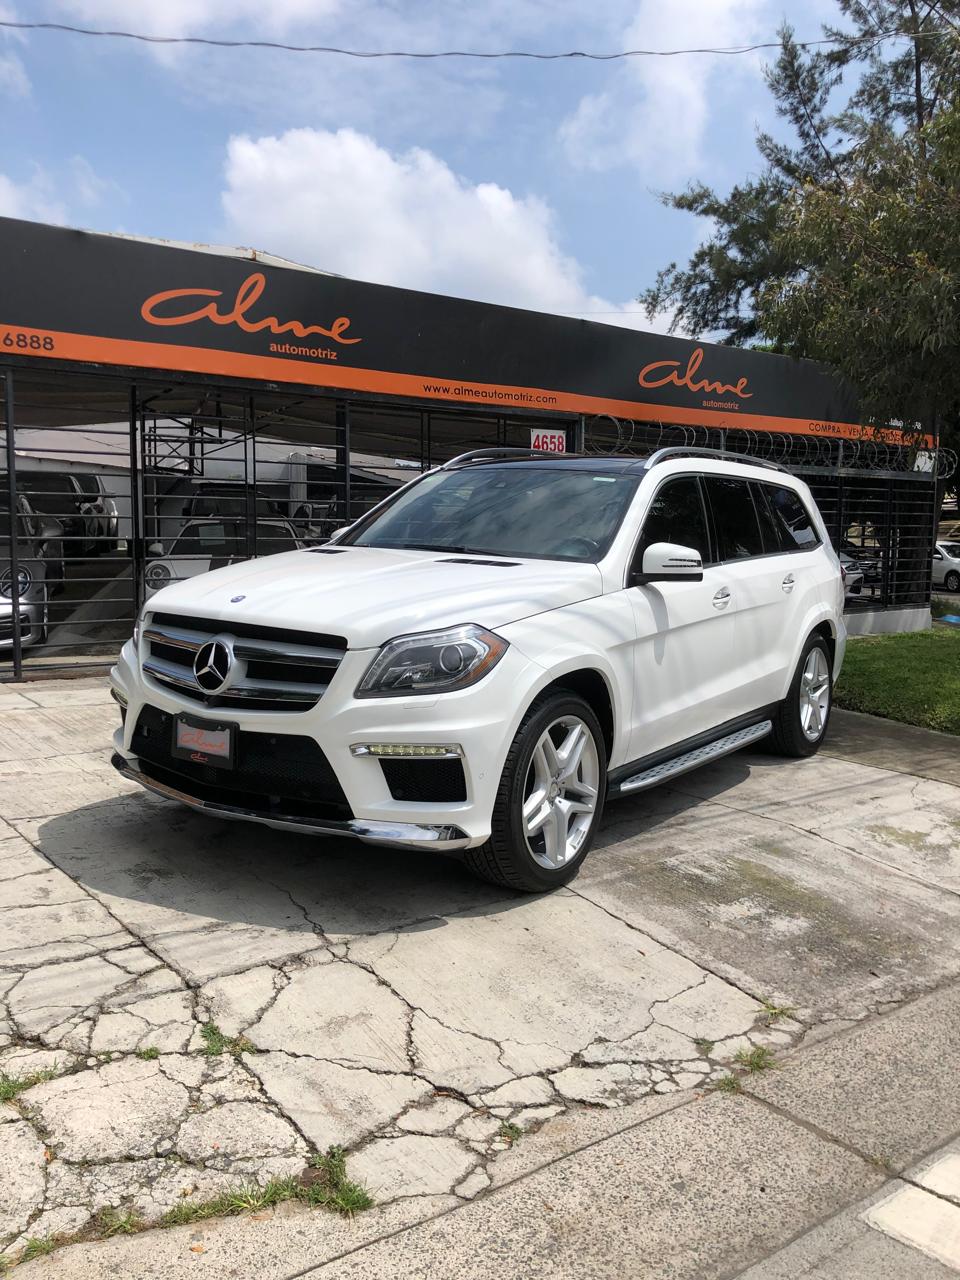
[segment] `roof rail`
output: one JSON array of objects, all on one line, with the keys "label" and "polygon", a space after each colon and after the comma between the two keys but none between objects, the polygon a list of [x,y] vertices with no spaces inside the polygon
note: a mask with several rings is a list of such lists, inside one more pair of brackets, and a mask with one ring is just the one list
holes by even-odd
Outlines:
[{"label": "roof rail", "polygon": [[518,448],[486,448],[473,450],[457,456],[444,464],[440,469],[451,469],[486,461],[518,461],[541,457],[556,458],[569,457],[573,455],[562,453],[553,453],[541,450]]},{"label": "roof rail", "polygon": [[787,468],[778,463],[737,452],[706,447],[684,446],[674,446],[658,449],[644,460],[643,467],[647,470],[669,459],[688,456],[732,460],[755,466],[787,472]]}]

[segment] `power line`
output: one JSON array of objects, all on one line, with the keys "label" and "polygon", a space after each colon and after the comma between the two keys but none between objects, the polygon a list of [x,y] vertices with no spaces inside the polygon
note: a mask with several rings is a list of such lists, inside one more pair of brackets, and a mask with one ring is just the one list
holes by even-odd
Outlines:
[{"label": "power line", "polygon": [[[361,59],[401,58],[427,60],[458,58],[487,60],[520,59],[547,61],[571,60],[610,61],[643,57],[674,57],[692,55],[736,55],[781,48],[780,40],[738,46],[685,48],[668,50],[634,49],[604,53],[576,50],[550,53],[525,50],[490,51],[464,50],[445,50],[428,52],[408,50],[359,50],[319,45],[297,45],[265,40],[233,40],[195,36],[161,36],[127,31],[94,29],[49,22],[30,22],[0,20],[0,28],[22,31],[49,31],[93,37],[130,40],[156,45],[192,45],[222,48],[249,48],[332,55]],[[847,45],[902,38],[911,40],[949,38],[949,32],[916,32],[893,30],[860,37],[834,37],[797,42],[797,47],[804,49],[828,45]]]}]

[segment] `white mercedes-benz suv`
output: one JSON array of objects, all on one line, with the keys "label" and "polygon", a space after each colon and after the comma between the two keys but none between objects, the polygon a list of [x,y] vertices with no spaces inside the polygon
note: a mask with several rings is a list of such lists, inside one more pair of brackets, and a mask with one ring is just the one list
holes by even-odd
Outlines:
[{"label": "white mercedes-benz suv", "polygon": [[607,799],[634,794],[743,746],[764,742],[787,756],[809,756],[823,741],[845,645],[841,565],[806,484],[777,466],[714,451],[673,448],[644,459],[546,456],[519,450],[483,450],[462,456],[402,488],[326,544],[233,565],[168,586],[149,600],[111,675],[123,716],[112,762],[121,773],[154,792],[210,814],[400,847],[456,851],[478,874],[521,891],[545,891],[569,881],[589,852]]}]

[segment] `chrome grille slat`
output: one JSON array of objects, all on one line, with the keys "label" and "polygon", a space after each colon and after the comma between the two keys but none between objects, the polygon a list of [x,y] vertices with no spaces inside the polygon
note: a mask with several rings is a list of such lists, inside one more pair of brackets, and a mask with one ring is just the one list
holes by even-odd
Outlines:
[{"label": "chrome grille slat", "polygon": [[[168,613],[161,623],[154,623],[148,615],[141,641],[148,649],[142,657],[142,671],[156,682],[211,708],[243,707],[250,703],[250,710],[302,711],[313,707],[324,694],[345,652],[325,645],[312,646],[294,642],[262,638],[262,628],[251,628],[254,636],[244,636],[244,624],[211,619],[206,630],[197,629],[207,620],[191,617],[185,627],[176,626]],[[205,644],[218,637],[229,641],[239,669],[225,688],[212,693],[201,689],[193,673],[194,656]],[[292,674],[295,667],[299,680],[286,678],[285,671]]]}]

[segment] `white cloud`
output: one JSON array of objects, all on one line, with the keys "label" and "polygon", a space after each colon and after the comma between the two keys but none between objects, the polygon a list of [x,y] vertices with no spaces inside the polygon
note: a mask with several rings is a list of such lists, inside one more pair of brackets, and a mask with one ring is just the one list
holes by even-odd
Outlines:
[{"label": "white cloud", "polygon": [[[760,58],[746,54],[637,58],[621,64],[611,74],[608,89],[584,96],[560,127],[560,137],[570,161],[583,169],[606,170],[622,165],[653,174],[658,185],[689,177],[702,164],[701,146],[711,120],[728,105],[731,85],[759,75]],[[719,47],[741,45],[772,36],[776,17],[762,0],[638,0],[633,20],[620,37],[620,48],[673,49],[696,46]]]},{"label": "white cloud", "polygon": [[[22,43],[23,37],[21,33],[7,29],[0,34],[0,38],[5,46],[0,53],[0,94],[15,98],[24,98],[30,95],[31,87],[28,75],[20,58],[9,48],[10,44],[17,42]],[[0,0],[0,19],[7,21],[16,21],[18,16],[14,8],[4,0]]]},{"label": "white cloud", "polygon": [[37,164],[28,178],[18,181],[0,172],[0,216],[60,224],[84,222],[83,212],[102,204],[107,196],[116,201],[126,200],[125,194],[119,186],[110,180],[101,179],[84,157],[77,155],[57,174]]},{"label": "white cloud", "polygon": [[325,17],[338,11],[340,0],[261,0],[140,0],[133,6],[129,0],[60,0],[59,8],[92,25],[103,25],[150,35],[173,37],[227,34],[246,22],[252,22],[258,30],[276,35],[289,32],[295,25]]},{"label": "white cloud", "polygon": [[597,320],[640,328],[650,327],[634,302],[618,304],[589,293],[580,264],[559,246],[552,210],[535,196],[520,197],[496,183],[470,183],[453,172],[442,159],[420,147],[394,156],[366,135],[351,130],[293,129],[279,137],[235,137],[229,142],[223,198],[228,238],[355,278],[557,313],[592,313]]},{"label": "white cloud", "polygon": [[64,223],[67,219],[66,205],[59,199],[49,176],[44,170],[37,168],[29,179],[20,183],[0,172],[0,216],[56,223]]}]

